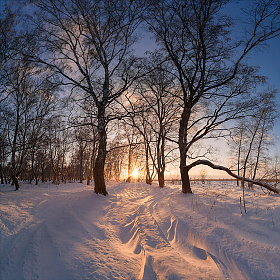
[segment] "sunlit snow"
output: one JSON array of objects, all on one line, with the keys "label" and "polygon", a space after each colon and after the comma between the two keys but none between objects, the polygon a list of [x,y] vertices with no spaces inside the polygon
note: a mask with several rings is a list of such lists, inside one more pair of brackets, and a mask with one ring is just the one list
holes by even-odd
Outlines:
[{"label": "sunlit snow", "polygon": [[260,189],[246,190],[247,214],[242,208],[239,201],[242,191],[234,182],[215,182],[193,185],[194,195],[188,195],[181,193],[179,186],[171,185],[160,189],[156,184],[149,186],[142,182],[122,183],[109,182],[108,187],[109,196],[95,195],[92,187],[76,183],[54,185],[48,182],[37,186],[22,183],[19,191],[15,192],[11,186],[0,185],[1,205],[1,258],[0,279],[280,279],[280,195],[269,195]]}]

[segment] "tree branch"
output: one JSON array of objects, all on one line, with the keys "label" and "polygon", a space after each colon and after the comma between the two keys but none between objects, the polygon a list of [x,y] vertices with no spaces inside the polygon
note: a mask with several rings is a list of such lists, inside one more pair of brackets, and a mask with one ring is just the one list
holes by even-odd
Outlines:
[{"label": "tree branch", "polygon": [[229,169],[223,166],[214,165],[213,163],[207,160],[198,160],[188,165],[183,167],[189,171],[192,168],[198,165],[206,165],[212,168],[213,169],[221,170],[226,172],[231,176],[237,179],[252,183],[263,187],[275,193],[280,194],[280,190],[272,186],[267,183],[253,180],[242,177],[235,174]]}]

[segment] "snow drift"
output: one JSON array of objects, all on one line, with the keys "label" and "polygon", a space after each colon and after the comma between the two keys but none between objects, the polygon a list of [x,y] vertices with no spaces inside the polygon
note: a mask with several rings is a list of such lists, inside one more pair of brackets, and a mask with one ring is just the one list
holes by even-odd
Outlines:
[{"label": "snow drift", "polygon": [[161,189],[155,185],[151,186],[141,183],[109,183],[108,188],[109,196],[95,195],[92,186],[74,183],[55,185],[45,183],[37,186],[22,183],[20,191],[14,192],[10,186],[0,186],[1,204],[1,256],[0,279],[7,279],[280,279],[280,196],[276,194],[268,195],[259,189],[246,191],[247,214],[242,213],[239,202],[242,191],[232,183],[217,182],[203,185],[193,185],[194,194],[190,195],[182,194],[178,186],[167,186]]}]

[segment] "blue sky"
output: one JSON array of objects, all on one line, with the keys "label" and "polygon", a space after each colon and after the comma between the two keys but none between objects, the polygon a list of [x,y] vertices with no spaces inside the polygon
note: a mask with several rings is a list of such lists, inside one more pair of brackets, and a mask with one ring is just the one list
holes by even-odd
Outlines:
[{"label": "blue sky", "polygon": [[[255,52],[251,56],[249,60],[251,64],[260,66],[260,74],[267,76],[269,84],[277,89],[278,89],[277,97],[278,107],[280,113],[280,37],[274,39],[270,42],[270,46],[268,46],[265,50],[261,51]],[[280,119],[279,118],[275,125],[274,132],[280,139]],[[280,150],[280,141],[278,138],[277,146],[279,156]]]}]

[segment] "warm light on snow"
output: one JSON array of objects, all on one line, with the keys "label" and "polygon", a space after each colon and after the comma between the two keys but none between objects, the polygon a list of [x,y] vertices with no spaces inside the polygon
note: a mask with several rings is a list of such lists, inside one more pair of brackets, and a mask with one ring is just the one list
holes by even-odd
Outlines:
[{"label": "warm light on snow", "polygon": [[137,169],[135,169],[132,173],[133,178],[134,177],[138,177],[138,173],[139,173]]},{"label": "warm light on snow", "polygon": [[280,279],[280,196],[275,194],[270,195],[261,191],[259,187],[245,191],[247,214],[238,201],[242,194],[242,188],[238,188],[235,182],[213,182],[202,185],[198,182],[192,186],[194,194],[190,195],[181,193],[180,185],[167,184],[162,189],[155,183],[151,186],[141,182],[135,184],[110,182],[107,185],[109,196],[96,195],[92,186],[76,183],[71,183],[55,185],[50,183],[40,183],[36,186],[21,182],[19,191],[15,193],[13,186],[0,184],[0,241],[1,245],[0,262],[0,279],[150,279]]}]

